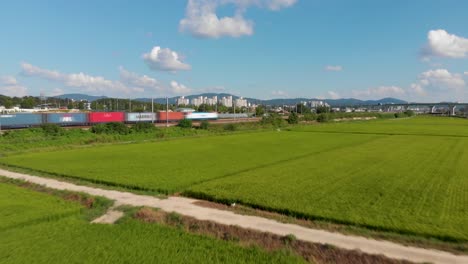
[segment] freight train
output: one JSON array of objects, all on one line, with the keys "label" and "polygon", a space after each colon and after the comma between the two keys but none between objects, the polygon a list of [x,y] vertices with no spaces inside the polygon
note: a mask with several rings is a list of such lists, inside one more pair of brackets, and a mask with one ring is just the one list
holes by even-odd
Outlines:
[{"label": "freight train", "polygon": [[117,122],[130,124],[140,122],[169,122],[177,122],[183,119],[187,119],[199,121],[204,120],[217,120],[219,117],[217,113],[183,112],[170,112],[146,113],[104,112],[92,112],[88,113],[26,113],[0,114],[0,128],[23,128],[39,126],[43,124],[56,124],[60,126],[83,126],[92,125],[100,123]]}]

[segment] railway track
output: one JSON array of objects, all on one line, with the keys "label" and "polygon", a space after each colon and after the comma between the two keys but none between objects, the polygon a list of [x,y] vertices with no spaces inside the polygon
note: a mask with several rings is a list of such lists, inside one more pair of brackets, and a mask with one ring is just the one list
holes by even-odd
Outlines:
[{"label": "railway track", "polygon": [[[212,123],[213,124],[221,124],[238,123],[257,122],[261,120],[262,119],[257,117],[253,117],[251,118],[239,118],[225,119],[209,120],[208,122]],[[179,123],[175,122],[171,122],[167,123],[164,122],[154,123],[155,127],[158,127],[175,126]],[[67,129],[79,129],[88,130],[93,126],[91,125],[88,125],[84,126],[65,126],[62,128]],[[25,128],[16,128],[12,129],[6,128],[7,129],[2,128],[0,132],[1,133],[5,131],[14,130],[27,129]],[[194,121],[193,124],[195,126],[199,126],[202,121]],[[131,126],[131,123],[126,125]]]}]

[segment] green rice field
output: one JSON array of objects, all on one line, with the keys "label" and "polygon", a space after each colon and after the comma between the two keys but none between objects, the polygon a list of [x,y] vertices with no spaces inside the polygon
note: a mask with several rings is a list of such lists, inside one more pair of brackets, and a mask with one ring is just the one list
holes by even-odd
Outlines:
[{"label": "green rice field", "polygon": [[0,263],[7,263],[303,263],[302,259],[285,252],[267,252],[255,247],[243,247],[233,242],[222,241],[200,235],[190,234],[182,230],[156,224],[146,224],[130,218],[125,219],[114,225],[92,224],[83,219],[81,212],[83,208],[74,202],[66,201],[50,195],[21,188],[11,184],[0,183]]},{"label": "green rice field", "polygon": [[191,196],[228,203],[235,202],[304,218],[325,220],[331,222],[450,241],[468,241],[468,120],[436,117],[417,117],[413,118],[337,123],[298,127],[280,131],[181,139],[152,143],[105,146],[83,149],[15,155],[0,158],[0,163],[71,177],[131,188],[153,190],[166,193],[182,192]]}]

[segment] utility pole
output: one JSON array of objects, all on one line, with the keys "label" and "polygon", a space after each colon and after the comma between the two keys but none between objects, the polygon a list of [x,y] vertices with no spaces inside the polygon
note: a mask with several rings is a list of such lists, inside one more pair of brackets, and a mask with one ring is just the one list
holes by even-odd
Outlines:
[{"label": "utility pole", "polygon": [[129,112],[131,112],[131,99],[129,99]]},{"label": "utility pole", "polygon": [[152,111],[151,109],[152,115],[152,123],[154,126],[154,114],[155,116],[154,111],[154,98],[152,97],[151,103],[151,107]]},{"label": "utility pole", "polygon": [[169,127],[168,118],[168,112],[169,114],[168,110],[169,108],[168,97],[166,97],[166,127]]}]

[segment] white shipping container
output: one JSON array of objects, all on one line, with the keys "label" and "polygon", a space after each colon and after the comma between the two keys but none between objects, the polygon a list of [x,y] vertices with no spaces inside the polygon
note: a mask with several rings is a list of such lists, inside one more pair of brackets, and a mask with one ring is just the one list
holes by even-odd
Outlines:
[{"label": "white shipping container", "polygon": [[150,122],[154,120],[156,123],[156,114],[154,113],[148,112],[144,112],[142,113],[126,113],[125,116],[125,121],[128,122]]},{"label": "white shipping container", "polygon": [[249,117],[247,113],[238,113],[234,114],[230,113],[225,113],[223,114],[219,114],[219,118],[221,119],[225,119],[242,118],[247,118]]},{"label": "white shipping container", "polygon": [[211,113],[197,112],[193,112],[191,113],[187,113],[185,118],[187,119],[196,120],[213,120],[218,119],[218,114],[216,113]]}]

